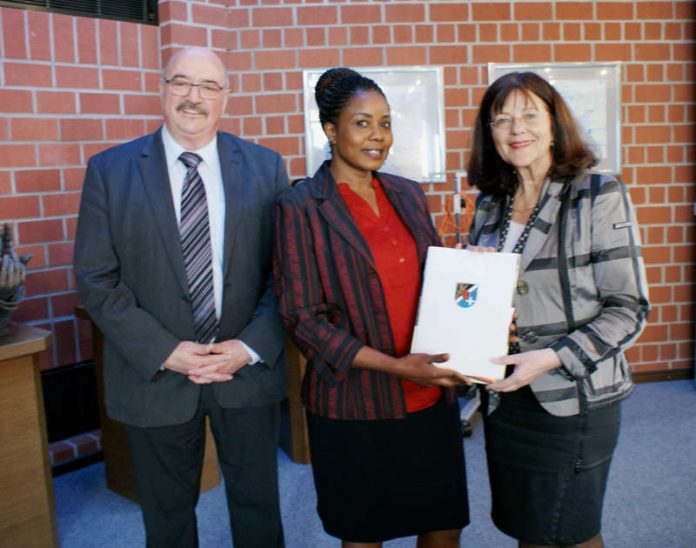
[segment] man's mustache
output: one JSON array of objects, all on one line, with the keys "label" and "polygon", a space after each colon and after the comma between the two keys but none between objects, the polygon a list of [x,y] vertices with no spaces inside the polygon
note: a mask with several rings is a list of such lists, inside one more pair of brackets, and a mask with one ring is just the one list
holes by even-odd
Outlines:
[{"label": "man's mustache", "polygon": [[191,111],[193,111],[199,114],[207,115],[208,111],[202,107],[199,103],[195,103],[186,99],[177,104],[176,110],[179,112],[185,109]]}]

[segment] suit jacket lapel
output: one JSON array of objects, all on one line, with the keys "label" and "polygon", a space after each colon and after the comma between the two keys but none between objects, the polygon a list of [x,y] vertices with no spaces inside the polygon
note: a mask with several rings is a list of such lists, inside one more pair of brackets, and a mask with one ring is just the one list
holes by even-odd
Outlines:
[{"label": "suit jacket lapel", "polygon": [[218,132],[218,149],[225,199],[225,219],[224,242],[223,273],[223,280],[227,277],[231,263],[233,246],[240,223],[244,206],[247,201],[246,192],[252,190],[243,184],[242,176],[243,170],[241,166],[242,159],[241,154],[236,144],[228,136]]},{"label": "suit jacket lapel", "polygon": [[372,268],[376,269],[375,263],[368,246],[357,227],[348,209],[337,188],[328,168],[328,163],[324,163],[318,172],[310,181],[312,195],[323,202],[318,207],[319,213],[324,217],[328,225],[341,236],[362,255]]},{"label": "suit jacket lapel", "polygon": [[505,200],[497,200],[489,195],[484,197],[476,207],[474,217],[471,228],[470,241],[479,246],[497,247],[500,235],[499,232],[501,220],[505,206]]},{"label": "suit jacket lapel", "polygon": [[[553,227],[560,210],[562,192],[566,184],[564,180],[546,182],[541,192],[541,207],[534,226],[530,232],[520,263],[520,272],[524,272],[537,255],[550,236]],[[500,235],[500,227],[506,204],[504,199],[500,201],[487,195],[476,208],[474,223],[476,245],[489,246],[497,246]]]},{"label": "suit jacket lapel", "polygon": [[[160,129],[149,140],[143,148],[139,163],[140,172],[144,189],[152,211],[154,221],[159,228],[161,243],[171,263],[176,276],[184,291],[188,291],[188,285],[184,267],[178,227],[171,194],[171,189]],[[147,244],[158,245],[154,242],[145,242]]]},{"label": "suit jacket lapel", "polygon": [[521,272],[524,272],[531,262],[537,255],[550,236],[556,219],[559,213],[561,202],[561,197],[565,184],[565,180],[546,182],[541,192],[541,207],[534,226],[530,232],[521,258],[520,267]]}]

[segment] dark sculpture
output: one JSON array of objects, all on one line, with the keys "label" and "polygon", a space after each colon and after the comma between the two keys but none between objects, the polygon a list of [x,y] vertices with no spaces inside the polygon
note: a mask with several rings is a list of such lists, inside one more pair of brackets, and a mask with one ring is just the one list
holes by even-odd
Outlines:
[{"label": "dark sculpture", "polygon": [[24,297],[24,283],[26,275],[26,265],[31,257],[31,255],[24,255],[18,258],[14,250],[12,233],[11,229],[7,223],[5,223],[2,232],[2,247],[0,267],[0,332],[4,329],[14,311],[22,301]]}]

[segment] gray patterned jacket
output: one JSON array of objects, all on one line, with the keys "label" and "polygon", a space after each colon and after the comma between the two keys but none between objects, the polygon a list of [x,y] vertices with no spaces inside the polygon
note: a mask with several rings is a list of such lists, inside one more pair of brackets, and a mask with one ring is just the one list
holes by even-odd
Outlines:
[{"label": "gray patterned jacket", "polygon": [[[649,309],[647,286],[636,221],[625,185],[613,177],[587,174],[572,179],[547,181],[540,194],[540,210],[521,257],[520,274],[514,305],[518,315],[517,325],[522,350],[550,347],[560,356],[563,366],[544,374],[532,383],[531,387],[540,404],[552,415],[565,416],[577,414],[584,408],[592,409],[626,397],[634,389],[624,350],[634,342],[644,327]],[[505,201],[485,195],[480,198],[470,233],[470,243],[481,246],[497,246]]]}]

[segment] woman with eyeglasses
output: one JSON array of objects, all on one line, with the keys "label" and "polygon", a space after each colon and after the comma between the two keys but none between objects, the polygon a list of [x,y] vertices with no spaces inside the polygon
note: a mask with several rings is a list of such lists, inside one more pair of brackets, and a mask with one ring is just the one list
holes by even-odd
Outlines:
[{"label": "woman with eyeglasses", "polygon": [[578,126],[562,97],[544,79],[532,73],[510,73],[498,79],[486,90],[477,116],[468,171],[469,182],[481,191],[470,234],[471,249],[521,253],[521,267],[514,301],[519,341],[501,361],[508,366],[508,376],[483,390],[486,447],[492,494],[492,517],[498,529],[518,540],[520,547],[557,546],[602,547],[601,514],[609,468],[619,433],[621,401],[634,389],[624,352],[642,332],[648,312],[647,290],[636,222],[626,187],[614,176],[590,173],[597,159],[582,139]]},{"label": "woman with eyeglasses", "polygon": [[321,124],[331,147],[331,156],[311,178],[299,182],[279,198],[276,213],[275,279],[283,324],[308,361],[301,394],[305,404],[318,511],[326,533],[341,539],[343,548],[376,548],[389,539],[417,535],[419,548],[456,548],[469,517],[459,412],[453,387],[463,381],[452,370],[433,364],[446,361],[448,356],[409,353],[427,247],[441,245],[429,214],[425,196],[416,182],[380,171],[392,145],[391,111],[384,93],[374,81],[348,68],[333,68],[322,74],[314,88]]}]

